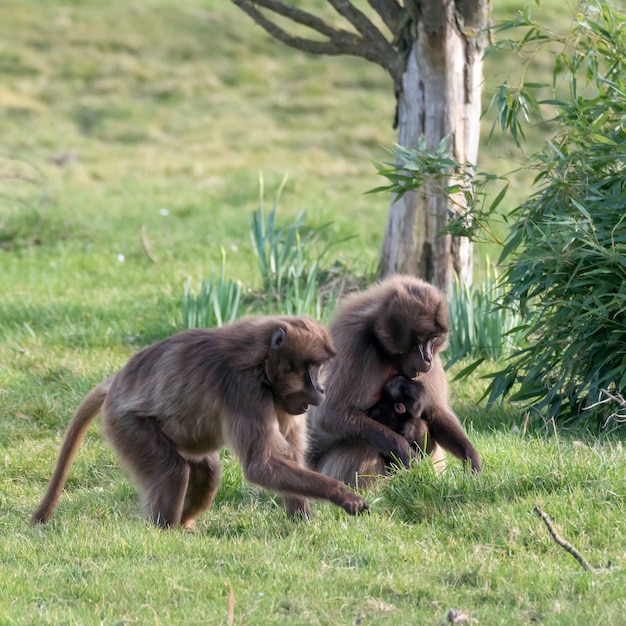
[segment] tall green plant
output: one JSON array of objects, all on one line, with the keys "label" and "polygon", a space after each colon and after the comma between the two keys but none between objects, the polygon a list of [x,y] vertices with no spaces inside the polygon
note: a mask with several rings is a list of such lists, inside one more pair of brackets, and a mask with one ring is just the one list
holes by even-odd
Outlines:
[{"label": "tall green plant", "polygon": [[280,293],[290,269],[301,252],[301,245],[299,230],[302,224],[304,213],[300,213],[293,224],[285,228],[278,228],[276,218],[280,196],[287,180],[286,175],[281,182],[275,197],[273,205],[266,216],[264,204],[264,185],[263,178],[259,177],[259,205],[257,210],[252,214],[250,231],[251,241],[260,272],[264,291],[271,294]]},{"label": "tall green plant", "polygon": [[454,282],[449,304],[450,319],[453,320],[448,348],[445,353],[449,357],[447,368],[462,358],[476,359],[463,373],[471,373],[484,359],[500,359],[508,357],[520,346],[522,338],[520,331],[521,319],[517,312],[502,305],[505,294],[502,283],[492,265],[487,261],[486,277],[480,285],[464,285],[458,279]]},{"label": "tall green plant", "polygon": [[290,314],[308,314],[319,319],[323,318],[330,302],[334,301],[332,292],[326,293],[323,298],[321,289],[325,273],[321,268],[321,262],[332,244],[322,243],[324,233],[331,224],[326,224],[316,228],[305,227],[306,210],[301,211],[292,223],[279,227],[277,217],[280,197],[287,179],[286,175],[281,182],[270,210],[266,212],[264,202],[264,180],[260,177],[260,195],[258,208],[252,215],[250,225],[250,237],[261,276],[264,295],[284,312]]},{"label": "tall green plant", "polygon": [[488,392],[491,401],[510,395],[511,399],[525,402],[551,419],[582,419],[593,416],[601,420],[614,409],[599,402],[606,393],[621,393],[626,387],[626,18],[604,2],[592,2],[584,7],[567,39],[556,35],[525,16],[522,21],[529,31],[515,49],[539,42],[563,46],[555,58],[554,72],[555,82],[562,74],[569,77],[569,99],[549,102],[556,107],[557,135],[532,160],[538,191],[511,213],[512,227],[500,260],[505,266],[506,303],[517,307],[524,320],[529,346],[515,353],[507,365],[494,375]]},{"label": "tall green plant", "polygon": [[222,258],[219,275],[214,272],[208,278],[201,280],[199,286],[194,289],[190,277],[185,280],[184,287],[182,313],[183,318],[182,323],[185,328],[207,328],[224,325],[235,320],[240,315],[241,293],[241,283],[225,278],[225,250],[221,248]]},{"label": "tall green plant", "polygon": [[[320,241],[323,232],[330,224],[324,225],[315,229],[305,227],[306,210],[302,210],[290,225],[278,227],[277,218],[279,200],[287,180],[286,175],[281,182],[270,210],[266,212],[264,200],[264,184],[262,176],[259,182],[260,195],[258,208],[251,216],[250,233],[251,241],[261,275],[264,293],[274,297],[279,297],[283,295],[288,282],[293,283],[294,280],[306,280],[314,265],[310,256]],[[329,246],[325,246],[317,255],[318,262],[324,255]]]},{"label": "tall green plant", "polygon": [[330,223],[314,229],[305,225],[305,211],[301,211],[292,223],[279,227],[277,217],[279,198],[286,182],[286,176],[280,185],[271,209],[266,214],[263,198],[263,178],[260,179],[260,200],[258,209],[252,214],[250,224],[250,237],[261,275],[262,287],[261,291],[246,290],[245,309],[242,294],[242,282],[225,278],[225,252],[222,247],[221,272],[212,274],[195,288],[190,278],[185,281],[182,308],[183,326],[189,328],[221,326],[248,312],[274,314],[307,314],[319,320],[326,320],[334,307],[338,296],[338,289],[333,283],[341,286],[341,281],[336,281],[338,267],[344,269],[338,261],[330,269],[322,266],[321,260],[333,244],[323,242],[323,235]]}]

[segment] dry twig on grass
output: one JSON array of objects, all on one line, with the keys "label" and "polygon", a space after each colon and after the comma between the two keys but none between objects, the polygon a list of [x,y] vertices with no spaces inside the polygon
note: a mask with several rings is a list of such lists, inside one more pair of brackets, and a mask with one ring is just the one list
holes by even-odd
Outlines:
[{"label": "dry twig on grass", "polygon": [[606,568],[599,567],[597,568],[592,566],[581,554],[574,546],[565,540],[557,533],[553,523],[549,516],[545,513],[542,510],[539,506],[535,506],[533,510],[542,520],[545,524],[550,534],[558,545],[573,556],[585,570],[595,573],[599,573],[605,571],[610,567],[610,562]]},{"label": "dry twig on grass", "polygon": [[612,393],[605,389],[601,389],[599,395],[599,401],[583,409],[584,410],[591,410],[597,407],[611,402],[617,405],[618,408],[607,417],[604,424],[604,429],[612,422],[618,425],[626,422],[626,399],[618,392]]},{"label": "dry twig on grass", "polygon": [[158,260],[153,253],[151,247],[147,234],[147,229],[145,225],[142,225],[141,230],[141,239],[144,250],[151,261],[156,264]]}]

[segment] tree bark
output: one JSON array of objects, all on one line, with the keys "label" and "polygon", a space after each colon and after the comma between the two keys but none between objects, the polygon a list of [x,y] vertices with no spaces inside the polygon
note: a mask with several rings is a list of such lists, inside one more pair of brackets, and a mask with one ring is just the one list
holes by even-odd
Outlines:
[{"label": "tree bark", "polygon": [[[422,3],[422,14],[416,26],[416,33],[403,77],[398,103],[399,145],[415,148],[421,134],[425,137],[428,148],[435,149],[444,137],[449,136],[452,158],[461,163],[477,163],[481,105],[482,57],[487,40],[489,0],[457,1],[428,0]],[[448,218],[448,212],[456,209],[441,191],[441,181],[437,185],[426,182],[420,190],[406,194],[396,202],[392,202],[382,247],[379,270],[382,275],[397,273],[415,274],[449,292],[456,274],[465,285],[472,281],[472,246],[469,240],[440,233]]]},{"label": "tree bark", "polygon": [[[326,0],[348,25],[347,29],[324,20],[287,0],[231,0],[273,37],[292,47],[315,54],[348,54],[362,57],[385,68],[392,78],[398,102],[399,144],[414,149],[421,134],[425,137],[429,148],[435,149],[444,137],[449,136],[452,156],[459,163],[476,163],[478,147],[483,52],[486,45],[492,0],[368,0],[368,4],[386,27],[382,30],[349,0]],[[381,253],[379,272],[383,275],[400,272],[418,275],[449,292],[455,274],[466,284],[472,283],[472,242],[440,234],[454,206],[442,191],[439,184],[425,184],[418,192],[405,194],[398,202],[392,203]],[[290,22],[309,28],[316,35],[312,38],[293,35],[279,24]],[[457,207],[464,207],[460,197]]]}]

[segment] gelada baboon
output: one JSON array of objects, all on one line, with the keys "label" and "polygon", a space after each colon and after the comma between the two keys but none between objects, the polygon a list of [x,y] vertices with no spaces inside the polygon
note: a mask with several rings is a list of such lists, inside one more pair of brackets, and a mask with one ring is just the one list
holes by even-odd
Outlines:
[{"label": "gelada baboon", "polygon": [[[383,386],[380,399],[371,407],[365,411],[366,415],[389,428],[406,439],[413,449],[421,455],[432,452],[435,448],[428,434],[428,427],[423,418],[428,404],[428,400],[425,386],[418,380],[413,380],[401,375],[394,375]],[[383,455],[385,466],[394,463],[394,458]]]},{"label": "gelada baboon", "polygon": [[[367,416],[383,424],[406,439],[418,456],[431,455],[437,451],[437,456],[433,459],[437,464],[438,469],[444,469],[443,459],[428,428],[428,416],[429,401],[425,385],[418,380],[410,379],[401,375],[395,375],[386,382],[381,393],[381,399],[366,411]],[[391,465],[396,459],[383,456],[385,465]]]},{"label": "gelada baboon", "polygon": [[295,516],[309,516],[308,497],[329,500],[353,515],[368,510],[367,503],[339,482],[303,467],[306,447],[306,410],[324,399],[324,388],[318,380],[319,368],[336,353],[328,331],[307,317],[259,317],[246,319],[218,329],[185,330],[136,353],[120,372],[91,390],[70,423],[53,476],[39,508],[32,514],[32,522],[45,522],[51,517],[66,479],[72,459],[91,421],[101,411],[104,433],[142,492],[146,517],[158,525],[192,527],[197,516],[211,505],[219,484],[221,472],[218,452],[223,445],[231,447],[240,459],[246,479],[283,495],[288,511]]},{"label": "gelada baboon", "polygon": [[410,432],[414,432],[414,428],[409,423],[420,419],[426,408],[428,403],[426,390],[424,384],[418,380],[410,379],[402,375],[394,375],[383,385],[380,398],[376,403],[365,411],[366,415],[406,438],[411,443],[409,434],[405,434],[408,428]]},{"label": "gelada baboon", "polygon": [[323,405],[311,410],[309,417],[312,442],[308,462],[313,469],[351,485],[364,482],[363,477],[385,473],[385,460],[391,458],[406,466],[411,456],[411,442],[402,434],[368,416],[365,412],[379,401],[387,381],[397,375],[419,380],[426,405],[422,414],[424,424],[417,422],[418,431],[426,428],[433,447],[428,451],[434,463],[444,459],[440,446],[464,461],[470,461],[473,472],[481,472],[480,457],[468,439],[457,417],[449,407],[447,383],[439,353],[446,346],[448,331],[448,313],[444,298],[436,288],[414,277],[398,275],[388,278],[364,292],[351,295],[339,308],[329,328],[338,353],[325,369],[326,400]]}]

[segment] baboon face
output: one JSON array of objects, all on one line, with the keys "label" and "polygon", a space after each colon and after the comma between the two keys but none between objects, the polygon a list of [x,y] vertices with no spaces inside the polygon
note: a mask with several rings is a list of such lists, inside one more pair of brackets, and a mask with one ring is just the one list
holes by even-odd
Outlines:
[{"label": "baboon face", "polygon": [[385,312],[377,321],[376,330],[380,343],[387,352],[390,360],[395,366],[399,373],[409,378],[415,378],[418,374],[429,372],[433,364],[434,356],[446,346],[448,331],[448,317],[446,304],[440,293],[433,287],[424,283],[396,293],[387,304]]},{"label": "baboon face", "polygon": [[272,336],[269,354],[265,364],[266,377],[274,395],[274,402],[290,415],[298,415],[307,411],[310,405],[319,405],[324,400],[325,387],[319,382],[319,374],[322,365],[335,355],[335,350],[330,336],[324,328],[315,334],[310,332],[304,333],[301,329],[290,327],[279,327]]},{"label": "baboon face", "polygon": [[414,337],[411,341],[412,345],[408,352],[400,356],[399,361],[400,366],[399,371],[409,378],[414,378],[421,373],[429,372],[432,367],[434,356],[445,342],[445,338],[440,335],[429,335],[414,333]]}]

